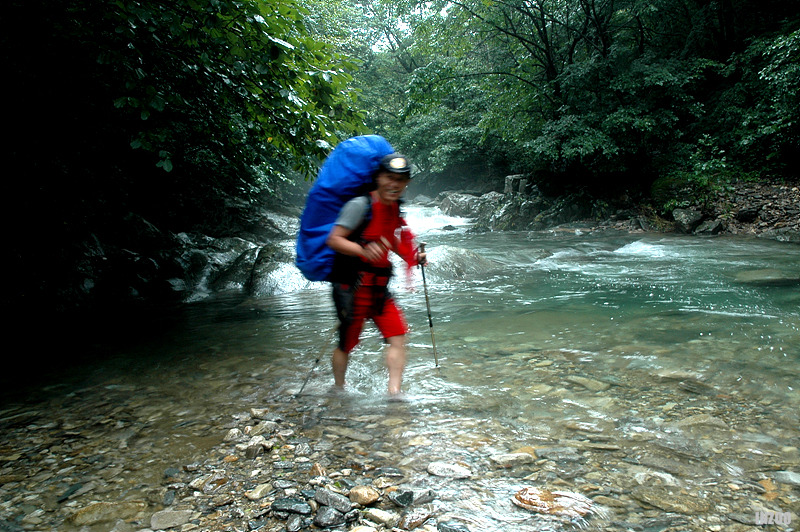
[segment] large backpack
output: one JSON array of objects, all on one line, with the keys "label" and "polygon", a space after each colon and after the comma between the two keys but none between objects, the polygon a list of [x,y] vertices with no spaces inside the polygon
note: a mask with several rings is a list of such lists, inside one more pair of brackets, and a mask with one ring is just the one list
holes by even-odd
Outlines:
[{"label": "large backpack", "polygon": [[326,240],[343,205],[352,198],[364,194],[374,187],[374,177],[382,157],[394,151],[389,143],[383,137],[376,135],[364,135],[350,138],[338,144],[325,161],[307,197],[305,207],[300,219],[300,228],[296,243],[296,264],[306,278],[313,281],[324,281],[330,275],[334,260],[335,252],[327,246]]}]

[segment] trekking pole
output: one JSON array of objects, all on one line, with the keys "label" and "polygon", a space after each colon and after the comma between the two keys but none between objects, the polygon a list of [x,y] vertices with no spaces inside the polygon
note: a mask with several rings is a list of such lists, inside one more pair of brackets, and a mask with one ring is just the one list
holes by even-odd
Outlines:
[{"label": "trekking pole", "polygon": [[[439,368],[433,324],[431,315],[431,311],[426,280],[424,264],[419,264],[422,274],[427,313],[432,342],[434,358],[435,360],[435,367]],[[420,253],[424,253],[426,244],[427,243],[421,242],[419,246],[420,250]]]},{"label": "trekking pole", "polygon": [[308,382],[311,376],[314,372],[324,354],[328,351],[337,329],[339,325],[335,325],[329,334],[328,339],[324,346],[317,357],[311,369],[305,379],[300,389],[294,396],[295,398],[299,397],[302,393]]}]

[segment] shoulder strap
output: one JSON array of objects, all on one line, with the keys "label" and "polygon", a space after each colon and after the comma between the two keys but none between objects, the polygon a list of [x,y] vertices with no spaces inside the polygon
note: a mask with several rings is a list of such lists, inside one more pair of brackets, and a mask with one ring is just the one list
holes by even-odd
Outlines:
[{"label": "shoulder strap", "polygon": [[361,198],[364,198],[365,207],[361,222],[359,224],[353,231],[350,236],[350,240],[357,241],[361,238],[361,235],[368,225],[372,217],[372,202],[373,200],[370,194],[366,194]]}]

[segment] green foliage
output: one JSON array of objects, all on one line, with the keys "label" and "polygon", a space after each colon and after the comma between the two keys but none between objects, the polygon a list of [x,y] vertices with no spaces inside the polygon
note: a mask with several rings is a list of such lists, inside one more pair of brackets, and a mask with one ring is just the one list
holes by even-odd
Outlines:
[{"label": "green foliage", "polygon": [[[415,21],[406,31],[416,67],[409,77],[384,70],[380,84],[408,87],[406,112],[398,117],[387,115],[379,127],[402,136],[404,128],[415,129],[429,147],[417,154],[434,172],[463,163],[475,154],[491,163],[485,172],[530,172],[555,190],[584,189],[611,195],[628,190],[649,190],[652,182],[663,175],[699,188],[697,194],[704,197],[702,174],[797,173],[790,159],[798,140],[798,16],[788,3],[777,0],[732,2],[680,0],[602,2],[595,0],[552,0],[488,2],[480,0],[461,0],[444,5],[419,5]],[[725,169],[713,168],[724,159],[708,150],[709,142],[724,152]],[[397,93],[392,100],[394,108],[403,97]],[[375,86],[363,84],[365,94]]]},{"label": "green foliage", "polygon": [[0,41],[9,88],[7,164],[16,174],[8,192],[15,201],[7,214],[20,229],[12,244],[20,290],[54,297],[57,292],[82,286],[81,262],[90,248],[97,257],[123,247],[128,254],[144,251],[130,220],[143,219],[163,231],[204,230],[213,234],[225,234],[231,221],[230,206],[246,203],[265,191],[276,190],[283,180],[313,174],[317,165],[339,139],[364,131],[351,78],[356,65],[329,45],[313,38],[303,21],[310,13],[296,0],[65,0],[49,4],[40,0],[10,0],[0,21]]},{"label": "green foliage", "polygon": [[657,206],[665,213],[671,212],[673,209],[691,207],[707,208],[724,192],[730,189],[733,182],[753,180],[753,175],[745,173],[738,167],[730,163],[724,149],[719,148],[710,135],[703,135],[699,140],[694,151],[689,154],[686,164],[670,171],[653,183],[652,194]]}]

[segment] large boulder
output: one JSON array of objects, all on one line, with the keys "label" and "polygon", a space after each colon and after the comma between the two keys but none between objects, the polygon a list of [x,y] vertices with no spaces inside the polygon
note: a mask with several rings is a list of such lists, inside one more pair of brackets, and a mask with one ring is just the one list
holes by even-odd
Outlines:
[{"label": "large boulder", "polygon": [[704,217],[703,213],[694,209],[686,209],[678,208],[673,210],[672,214],[676,225],[676,229],[680,232],[688,234],[692,233],[700,224],[703,221]]}]

